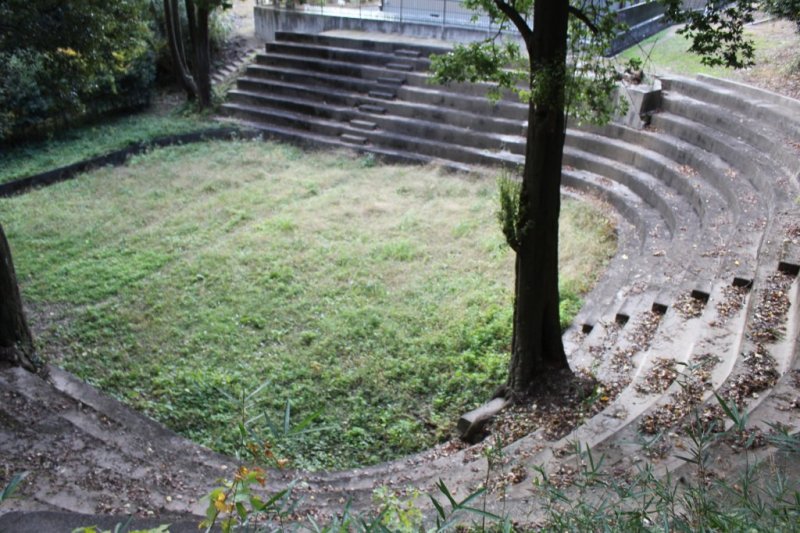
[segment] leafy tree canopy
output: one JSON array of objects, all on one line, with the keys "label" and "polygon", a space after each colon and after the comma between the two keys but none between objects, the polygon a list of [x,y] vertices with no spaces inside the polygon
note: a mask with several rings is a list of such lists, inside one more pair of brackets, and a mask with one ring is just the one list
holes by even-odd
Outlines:
[{"label": "leafy tree canopy", "polygon": [[84,113],[88,103],[104,96],[114,96],[124,92],[134,92],[139,99],[146,100],[153,78],[148,7],[146,0],[36,0],[4,0],[0,6],[0,138],[14,129],[35,126],[45,119]]}]

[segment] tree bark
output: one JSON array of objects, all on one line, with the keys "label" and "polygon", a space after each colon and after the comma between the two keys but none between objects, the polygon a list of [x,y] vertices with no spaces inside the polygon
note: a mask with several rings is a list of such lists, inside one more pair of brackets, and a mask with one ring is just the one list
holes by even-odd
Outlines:
[{"label": "tree bark", "polygon": [[[194,65],[194,77],[197,87],[199,103],[201,109],[205,109],[211,106],[210,56],[209,20],[210,16],[210,12],[208,8],[204,3],[196,7],[192,30],[194,36],[193,41],[194,54],[195,58]],[[190,6],[190,0],[187,0],[187,10]]]},{"label": "tree bark", "polygon": [[163,0],[165,23],[167,39],[168,44],[178,80],[186,93],[189,100],[194,100],[198,93],[198,88],[186,62],[186,56],[183,44],[180,21],[180,12],[177,0]]},{"label": "tree bark", "polygon": [[534,3],[534,26],[532,32],[523,35],[527,47],[535,94],[529,105],[526,156],[523,174],[517,235],[519,240],[516,261],[516,273],[512,351],[507,386],[511,395],[525,395],[545,377],[569,368],[562,342],[559,315],[558,266],[558,222],[560,210],[561,171],[565,136],[565,81],[569,3],[564,0],[539,0]]},{"label": "tree bark", "polygon": [[0,224],[0,362],[9,363],[15,366],[20,366],[33,372],[38,371],[39,363],[35,353],[32,336],[25,317],[9,246],[3,230]]}]

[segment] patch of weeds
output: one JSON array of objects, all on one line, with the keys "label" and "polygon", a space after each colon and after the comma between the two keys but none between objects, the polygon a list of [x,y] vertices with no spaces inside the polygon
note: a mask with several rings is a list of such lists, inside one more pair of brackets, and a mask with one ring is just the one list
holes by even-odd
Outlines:
[{"label": "patch of weeds", "polygon": [[[562,462],[553,473],[540,467],[534,485],[535,494],[544,499],[545,520],[535,525],[538,531],[712,531],[795,531],[800,515],[800,494],[794,469],[776,466],[773,459],[758,463],[748,455],[734,471],[717,472],[712,457],[718,453],[725,454],[724,448],[738,432],[736,421],[739,414],[724,407],[724,412],[734,420],[734,428],[728,433],[715,426],[696,425],[687,433],[688,440],[680,459],[685,463],[680,476],[661,473],[648,461],[631,472],[623,472],[603,465],[603,456],[597,456],[588,448],[580,448],[573,462]],[[783,434],[777,438],[788,457],[787,464],[796,459],[799,437]]]}]

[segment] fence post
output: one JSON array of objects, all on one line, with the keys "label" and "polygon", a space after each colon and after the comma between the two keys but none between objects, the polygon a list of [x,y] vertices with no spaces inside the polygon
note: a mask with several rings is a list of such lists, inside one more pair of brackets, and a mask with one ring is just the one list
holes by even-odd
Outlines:
[{"label": "fence post", "polygon": [[400,0],[400,21],[401,25],[403,23],[404,5],[404,0]]},{"label": "fence post", "polygon": [[447,6],[448,0],[443,0],[443,8],[442,27],[446,26]]}]

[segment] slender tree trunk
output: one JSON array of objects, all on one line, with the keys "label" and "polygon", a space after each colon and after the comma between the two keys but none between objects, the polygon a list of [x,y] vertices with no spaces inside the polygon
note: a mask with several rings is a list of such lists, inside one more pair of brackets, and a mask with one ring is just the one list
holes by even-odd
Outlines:
[{"label": "slender tree trunk", "polygon": [[[195,61],[194,64],[194,78],[197,85],[199,104],[202,110],[211,106],[210,56],[209,20],[210,16],[209,10],[204,4],[196,8],[196,13],[193,30],[194,34],[193,44]],[[189,0],[187,0],[187,9],[189,5]]]},{"label": "slender tree trunk", "polygon": [[526,157],[520,200],[520,214],[518,225],[519,244],[516,260],[515,302],[512,350],[507,387],[513,395],[526,394],[540,380],[555,371],[562,371],[569,368],[562,343],[559,316],[558,267],[558,221],[560,210],[560,188],[565,126],[564,79],[568,21],[568,2],[564,0],[540,0],[534,3],[534,31],[526,38],[531,70],[535,74],[536,95],[529,105]]},{"label": "slender tree trunk", "polygon": [[35,353],[32,336],[25,317],[10,250],[2,227],[0,224],[0,362],[9,363],[16,366],[21,366],[31,371],[36,371],[38,367],[38,360]]},{"label": "slender tree trunk", "polygon": [[198,93],[198,87],[188,68],[181,29],[179,4],[177,0],[163,0],[165,22],[167,41],[174,66],[176,70],[176,75],[189,100],[194,100]]}]

